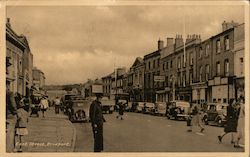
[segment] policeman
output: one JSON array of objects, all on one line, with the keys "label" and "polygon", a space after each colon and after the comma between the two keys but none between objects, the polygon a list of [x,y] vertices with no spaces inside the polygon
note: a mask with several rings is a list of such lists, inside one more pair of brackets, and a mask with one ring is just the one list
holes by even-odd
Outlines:
[{"label": "policeman", "polygon": [[90,115],[90,119],[92,126],[93,133],[94,137],[94,152],[99,152],[103,151],[103,122],[105,122],[105,120],[102,113],[102,109],[101,102],[102,94],[100,93],[96,93],[96,100],[93,101],[90,107],[89,113]]}]

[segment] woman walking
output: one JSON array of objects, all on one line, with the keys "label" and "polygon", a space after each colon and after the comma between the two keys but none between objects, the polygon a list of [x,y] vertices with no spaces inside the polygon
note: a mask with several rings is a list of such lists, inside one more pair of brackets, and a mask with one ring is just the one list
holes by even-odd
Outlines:
[{"label": "woman walking", "polygon": [[201,116],[201,112],[197,105],[195,105],[192,110],[191,113],[191,117],[188,118],[188,121],[192,121],[190,122],[192,123],[187,125],[191,127],[189,128],[188,132],[192,132],[192,126],[197,126],[201,129],[200,131],[201,133],[205,130],[202,124]]},{"label": "woman walking", "polygon": [[40,102],[41,109],[43,116],[44,117],[45,117],[44,114],[49,106],[48,101],[46,98],[47,97],[43,97]]},{"label": "woman walking", "polygon": [[[16,134],[18,138],[18,141],[20,144],[18,148],[15,148],[15,151],[22,152],[21,144],[22,142],[22,136],[28,135],[27,122],[28,124],[28,114],[24,109],[25,105],[24,104],[20,104],[20,105],[17,111],[17,117],[16,130]],[[15,143],[17,143],[16,141]]]},{"label": "woman walking", "polygon": [[223,138],[226,134],[231,133],[231,144],[234,144],[234,136],[236,135],[237,129],[238,110],[236,106],[237,105],[234,99],[231,99],[228,107],[227,108],[226,124],[224,128],[224,133],[221,134],[223,135],[219,135],[218,138],[219,142],[221,143]]},{"label": "woman walking", "polygon": [[241,148],[245,146],[240,144],[240,139],[241,141],[244,137],[244,132],[245,116],[245,104],[244,99],[242,96],[239,101],[240,105],[240,109],[238,121],[237,132],[237,139],[234,144],[235,149],[236,148]]}]

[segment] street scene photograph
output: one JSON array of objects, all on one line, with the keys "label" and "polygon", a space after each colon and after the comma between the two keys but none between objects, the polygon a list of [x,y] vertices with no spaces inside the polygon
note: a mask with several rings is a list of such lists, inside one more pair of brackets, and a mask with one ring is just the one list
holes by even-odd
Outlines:
[{"label": "street scene photograph", "polygon": [[242,5],[86,5],[79,6],[53,5],[40,5],[17,6],[7,5],[6,10],[5,28],[6,39],[6,153],[67,152],[89,153],[94,152],[115,153],[158,152],[171,153],[186,152],[205,153],[220,152],[237,155],[246,153],[245,124],[245,56],[245,33],[246,26],[245,15],[246,6]]}]

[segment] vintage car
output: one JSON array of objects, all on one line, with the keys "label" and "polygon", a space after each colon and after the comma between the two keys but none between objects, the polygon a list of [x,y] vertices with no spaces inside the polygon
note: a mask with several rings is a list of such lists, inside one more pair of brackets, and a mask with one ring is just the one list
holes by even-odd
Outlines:
[{"label": "vintage car", "polygon": [[172,101],[167,104],[167,114],[166,114],[169,119],[182,120],[186,120],[188,118],[190,110],[190,103],[185,101],[177,100],[176,101]]},{"label": "vintage car", "polygon": [[226,122],[227,108],[228,104],[224,103],[208,103],[207,105],[207,109],[204,114],[202,119],[205,123],[205,124],[221,126],[224,126]]},{"label": "vintage car", "polygon": [[166,103],[164,102],[156,102],[155,105],[155,115],[165,116],[166,114]]},{"label": "vintage car", "polygon": [[135,112],[139,113],[142,112],[143,108],[144,108],[145,102],[138,102],[138,106],[137,104],[136,107]]},{"label": "vintage car", "polygon": [[102,109],[103,113],[107,113],[112,114],[114,110],[115,102],[115,100],[107,98],[108,97],[103,97],[101,101],[102,107]]},{"label": "vintage car", "polygon": [[68,109],[68,113],[69,119],[71,122],[89,122],[89,110],[91,103],[91,101],[85,100],[73,100],[70,105],[67,109]]},{"label": "vintage car", "polygon": [[155,113],[155,104],[150,102],[145,102],[145,104],[142,110],[142,113],[146,113],[153,114]]},{"label": "vintage car", "polygon": [[133,102],[128,102],[125,108],[125,111],[130,112],[131,112],[132,108],[132,106]]}]

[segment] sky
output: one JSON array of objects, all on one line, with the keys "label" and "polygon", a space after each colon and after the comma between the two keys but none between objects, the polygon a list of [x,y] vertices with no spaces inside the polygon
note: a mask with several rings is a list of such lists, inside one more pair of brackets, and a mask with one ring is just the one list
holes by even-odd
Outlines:
[{"label": "sky", "polygon": [[200,34],[203,41],[204,40],[223,31],[221,25],[223,21],[234,21],[240,23],[244,23],[244,8],[241,6],[167,6],[147,6],[139,5],[137,6],[8,6],[6,16],[10,18],[12,28],[18,34],[23,34],[28,38],[30,49],[34,56],[33,65],[45,72],[46,82],[47,85],[54,84],[54,85],[78,83],[84,83],[88,79],[94,79],[102,77],[113,72],[115,67],[125,67],[129,69],[137,57],[141,57],[156,50],[158,38],[165,41],[167,37],[174,37],[178,34],[183,34],[184,26],[186,34]]}]

